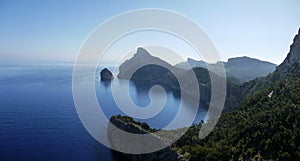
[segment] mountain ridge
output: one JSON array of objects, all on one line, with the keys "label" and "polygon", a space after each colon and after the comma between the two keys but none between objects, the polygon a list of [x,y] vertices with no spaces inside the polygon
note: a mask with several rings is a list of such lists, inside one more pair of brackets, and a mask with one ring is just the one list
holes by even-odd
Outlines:
[{"label": "mountain ridge", "polygon": [[202,60],[198,61],[190,58],[188,58],[186,62],[183,62],[175,65],[175,67],[181,68],[183,69],[187,69],[191,66],[192,67],[199,67],[206,68],[206,70],[208,66],[211,68],[216,68],[216,64],[221,63],[223,63],[228,77],[232,77],[237,79],[242,83],[252,80],[256,78],[265,76],[275,71],[277,66],[277,65],[267,61],[264,61],[246,56],[241,56],[243,57],[239,57],[229,58],[227,62],[225,62],[221,61],[214,64],[209,64]]},{"label": "mountain ridge", "polygon": [[297,68],[299,68],[300,60],[300,29],[299,27],[298,34],[294,37],[293,42],[290,46],[290,50],[285,60],[277,67],[276,72],[281,72],[281,75],[284,76],[284,73],[295,72],[295,74],[300,75],[300,71],[298,70],[297,72]]}]

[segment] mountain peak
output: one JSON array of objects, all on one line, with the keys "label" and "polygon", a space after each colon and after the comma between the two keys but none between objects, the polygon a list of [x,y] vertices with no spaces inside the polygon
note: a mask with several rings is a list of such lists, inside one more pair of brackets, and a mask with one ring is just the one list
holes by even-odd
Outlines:
[{"label": "mountain peak", "polygon": [[298,32],[298,33],[293,40],[293,44],[290,47],[290,51],[288,55],[287,60],[290,63],[300,63],[300,28]]},{"label": "mountain peak", "polygon": [[139,55],[141,55],[146,56],[144,55],[150,56],[150,53],[148,51],[141,47],[138,47],[137,50],[136,54]]},{"label": "mountain peak", "polygon": [[293,42],[290,47],[290,50],[285,60],[284,61],[278,68],[279,71],[290,71],[294,70],[291,68],[293,68],[300,65],[300,27],[298,33],[295,37],[294,36]]},{"label": "mountain peak", "polygon": [[164,67],[167,69],[171,68],[172,66],[166,62],[157,57],[152,56],[148,51],[141,47],[138,47],[136,52],[133,57],[127,60],[120,65],[119,68],[118,78],[129,79],[133,73],[135,71],[144,66],[146,66],[152,64]]}]

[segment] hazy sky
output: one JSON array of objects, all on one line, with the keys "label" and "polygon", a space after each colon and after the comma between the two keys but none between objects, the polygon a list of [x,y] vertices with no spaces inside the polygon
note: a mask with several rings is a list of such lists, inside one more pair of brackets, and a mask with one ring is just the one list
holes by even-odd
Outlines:
[{"label": "hazy sky", "polygon": [[[11,63],[38,63],[60,61],[72,62],[76,58],[78,51],[88,35],[100,24],[109,18],[120,13],[134,9],[149,8],[159,8],[172,10],[180,13],[196,21],[210,37],[223,60],[227,60],[229,58],[243,55],[270,61],[277,64],[281,63],[286,56],[293,38],[297,32],[300,26],[300,0],[251,0],[247,1],[233,0],[220,1],[208,0],[178,1],[173,0],[165,1],[158,0],[144,1],[131,0],[125,1],[115,1],[111,0],[93,1],[55,0],[46,0],[42,1],[38,0],[0,0],[0,17],[1,21],[0,30],[0,64]],[[191,57],[187,53],[184,57]]]}]

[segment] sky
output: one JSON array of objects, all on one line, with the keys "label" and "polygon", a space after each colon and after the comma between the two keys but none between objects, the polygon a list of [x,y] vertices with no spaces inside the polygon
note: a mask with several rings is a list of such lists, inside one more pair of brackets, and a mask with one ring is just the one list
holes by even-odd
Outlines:
[{"label": "sky", "polygon": [[[165,9],[177,12],[195,21],[209,36],[217,50],[222,60],[226,61],[228,58],[240,56],[247,56],[264,60],[279,64],[283,61],[289,51],[289,47],[300,26],[300,0],[253,0],[249,1],[229,0],[224,1],[208,0],[201,0],[179,1],[169,0],[163,1],[159,0],[145,1],[132,0],[128,1],[103,0],[97,1],[49,0],[39,1],[41,0],[0,0],[0,18],[1,22],[0,29],[0,64],[27,64],[57,62],[74,62],[82,45],[90,34],[101,24],[110,18],[121,13],[136,9],[151,8],[158,8]],[[124,39],[130,39],[139,38],[140,43],[143,37],[154,41],[158,37],[165,37],[161,39],[173,39],[158,33],[154,34],[145,32],[130,36]],[[104,62],[111,63],[115,61],[114,57],[107,53]],[[131,49],[126,49],[124,53],[135,50],[135,46],[145,45],[147,43],[143,42],[140,44],[131,44]],[[197,59],[192,53],[183,51],[183,55],[184,59],[191,57]],[[122,55],[122,51],[119,46],[118,52]]]}]

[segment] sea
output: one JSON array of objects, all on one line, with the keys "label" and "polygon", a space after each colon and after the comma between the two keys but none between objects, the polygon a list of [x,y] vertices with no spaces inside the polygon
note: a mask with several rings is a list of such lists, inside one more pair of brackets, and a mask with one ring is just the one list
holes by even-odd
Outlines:
[{"label": "sea", "polygon": [[[68,65],[31,65],[19,66],[0,66],[0,161],[64,161],[68,160],[73,161],[114,161],[125,160],[121,156],[115,153],[109,148],[103,145],[93,138],[85,128],[79,118],[74,103],[72,89],[72,79],[73,67]],[[121,89],[125,86],[129,87],[127,91],[120,91],[125,92],[129,92],[131,98],[134,103],[142,108],[147,106],[151,101],[149,94],[149,90],[153,85],[153,83],[145,82],[134,82],[130,80],[123,80],[116,77],[117,73],[114,73],[115,79],[110,82],[104,82],[100,80],[99,72],[105,67],[98,67],[95,77],[81,79],[87,83],[91,83],[95,84],[96,95],[101,109],[104,113],[108,120],[111,116],[119,114],[126,115],[117,105],[115,102],[113,93],[111,89],[112,84],[117,89]],[[162,129],[172,121],[178,112],[180,102],[184,111],[189,111],[189,103],[182,100],[179,91],[166,90],[167,99],[163,108],[155,117],[147,119],[136,119],[137,121],[146,122],[153,128]],[[200,105],[199,106],[194,123],[204,120],[207,113],[205,108]],[[112,67],[108,69],[114,71]]]}]

